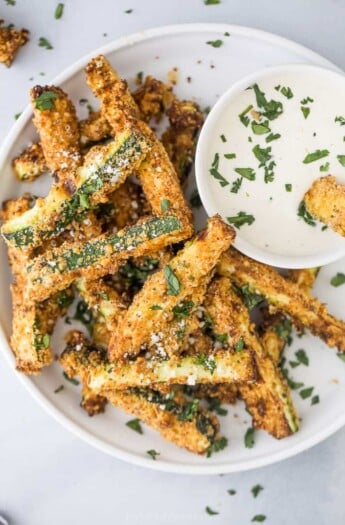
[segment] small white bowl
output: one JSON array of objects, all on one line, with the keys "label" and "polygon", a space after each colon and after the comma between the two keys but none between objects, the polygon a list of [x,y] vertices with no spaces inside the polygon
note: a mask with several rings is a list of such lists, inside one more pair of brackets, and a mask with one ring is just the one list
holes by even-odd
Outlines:
[{"label": "small white bowl", "polygon": [[[320,67],[299,64],[267,68],[246,77],[232,85],[221,97],[210,112],[200,134],[196,155],[196,180],[202,202],[209,216],[220,213],[225,221],[227,216],[236,216],[241,210],[250,213],[252,206],[256,212],[254,223],[237,229],[235,248],[254,259],[281,268],[301,268],[321,266],[336,261],[345,255],[345,239],[328,228],[323,230],[320,222],[313,228],[297,216],[298,206],[305,192],[315,180],[330,173],[341,183],[345,183],[345,168],[337,159],[337,155],[345,155],[345,125],[340,121],[335,121],[336,116],[345,116],[345,75]],[[284,110],[281,116],[268,122],[271,132],[277,133],[282,130],[280,139],[267,143],[265,139],[267,135],[254,135],[250,125],[244,126],[238,117],[240,109],[251,103],[257,108],[254,91],[247,88],[256,84],[263,86],[268,92],[267,98],[283,102]],[[257,144],[262,148],[271,147],[272,159],[277,161],[274,182],[264,183],[263,168],[258,167],[259,162],[251,150]],[[231,193],[232,184],[238,176],[234,170],[241,166],[252,166],[256,173],[256,181],[243,179],[241,189],[236,193]],[[220,182],[210,175],[209,171],[216,152],[220,154],[220,171],[228,183],[225,187],[221,187]],[[329,151],[329,156],[308,164],[302,163],[308,153],[324,149]],[[288,98],[273,87],[277,85],[292,87],[293,97]],[[224,157],[225,152],[236,153],[236,158],[227,161]],[[301,107],[308,108],[309,112],[306,119]],[[320,171],[320,167],[326,168],[329,161],[329,171]],[[293,187],[291,192],[286,191],[286,184]],[[221,135],[225,135],[226,142],[221,140]],[[248,143],[248,135],[253,141]]]}]

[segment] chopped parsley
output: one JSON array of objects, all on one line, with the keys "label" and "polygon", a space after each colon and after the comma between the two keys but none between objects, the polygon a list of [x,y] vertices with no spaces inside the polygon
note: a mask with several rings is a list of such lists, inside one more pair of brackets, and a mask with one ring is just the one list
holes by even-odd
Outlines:
[{"label": "chopped parsley", "polygon": [[330,282],[332,286],[337,287],[342,285],[345,284],[345,274],[343,273],[338,272],[331,280]]},{"label": "chopped parsley", "polygon": [[140,419],[136,418],[131,420],[130,419],[127,423],[126,421],[126,426],[127,426],[134,431],[140,434],[143,434],[143,432],[142,428],[140,424]]},{"label": "chopped parsley", "polygon": [[302,389],[299,393],[299,394],[302,399],[306,399],[312,395],[314,388],[315,387],[307,387],[309,388]]},{"label": "chopped parsley", "polygon": [[321,165],[319,169],[320,169],[320,172],[327,172],[329,170],[330,164],[329,162],[324,163],[326,164]]},{"label": "chopped parsley", "polygon": [[290,320],[286,318],[284,318],[284,319],[275,325],[274,328],[275,333],[281,338],[289,345],[291,344],[292,340],[291,334],[292,330],[292,325]]},{"label": "chopped parsley", "polygon": [[[264,179],[265,183],[268,183],[273,181],[274,179],[274,168],[276,165],[275,161],[271,161],[269,164],[264,167]],[[272,198],[269,199],[272,200]]]},{"label": "chopped parsley", "polygon": [[55,13],[54,15],[57,20],[62,18],[63,13],[64,9],[64,5],[63,3],[59,3],[56,8]]},{"label": "chopped parsley", "polygon": [[250,168],[235,168],[234,171],[243,177],[251,181],[255,180],[256,177],[254,169]]},{"label": "chopped parsley", "polygon": [[146,452],[153,460],[156,460],[156,457],[160,455],[160,453],[159,453],[153,449],[151,449]]},{"label": "chopped parsley", "polygon": [[228,154],[224,154],[224,157],[227,159],[232,159],[236,158],[236,154],[234,153],[226,153]]},{"label": "chopped parsley", "polygon": [[152,305],[150,308],[150,310],[161,310],[163,309],[160,305],[154,304],[156,305]]},{"label": "chopped parsley", "polygon": [[198,411],[199,407],[199,399],[193,399],[192,401],[185,404],[183,408],[181,413],[178,416],[178,420],[181,421],[193,421],[194,418]]},{"label": "chopped parsley", "polygon": [[236,294],[237,293],[241,295],[246,306],[249,310],[251,310],[260,303],[264,300],[264,297],[251,291],[249,285],[250,284],[247,284],[239,288],[235,287]]},{"label": "chopped parsley", "polygon": [[300,108],[302,113],[303,113],[304,118],[307,119],[310,113],[310,108],[305,106],[301,106]]},{"label": "chopped parsley", "polygon": [[53,48],[53,47],[49,41],[45,38],[44,37],[40,37],[39,40],[39,44],[37,44],[41,47],[43,47],[48,50],[52,50]]},{"label": "chopped parsley", "polygon": [[235,350],[238,352],[243,350],[244,346],[244,341],[242,336],[237,342],[235,345]]},{"label": "chopped parsley", "polygon": [[255,156],[259,162],[259,167],[261,167],[265,165],[272,157],[271,152],[271,147],[263,148],[256,144],[252,150]]},{"label": "chopped parsley", "polygon": [[311,406],[312,406],[319,403],[320,401],[319,397],[320,396],[316,395],[312,397],[311,402]]},{"label": "chopped parsley", "polygon": [[181,287],[181,283],[172,269],[170,265],[166,265],[164,269],[163,268],[163,273],[166,280],[167,285],[167,289],[168,295],[175,296],[179,294]]},{"label": "chopped parsley", "polygon": [[288,99],[290,99],[294,96],[292,91],[290,87],[286,87],[284,86],[280,88],[280,93]]},{"label": "chopped parsley", "polygon": [[340,126],[344,126],[345,124],[345,117],[341,116],[336,116],[335,118],[335,122],[339,122],[340,124]]},{"label": "chopped parsley", "polygon": [[248,127],[250,120],[247,114],[253,107],[253,105],[249,105],[239,114],[239,118],[242,123],[245,127]]},{"label": "chopped parsley", "polygon": [[316,222],[313,217],[309,212],[306,207],[304,201],[302,201],[299,206],[297,215],[303,219],[307,224],[314,227],[316,226]]},{"label": "chopped parsley", "polygon": [[251,427],[247,429],[247,430],[244,437],[244,443],[246,448],[253,448],[255,443],[254,436],[255,432],[254,428]]},{"label": "chopped parsley", "polygon": [[228,489],[230,490],[227,490],[227,492],[230,496],[231,494],[231,496],[236,494],[236,490],[232,489]]},{"label": "chopped parsley", "polygon": [[345,155],[337,155],[337,159],[342,166],[345,167]]},{"label": "chopped parsley", "polygon": [[304,383],[300,382],[295,382],[289,375],[288,369],[284,368],[281,368],[282,373],[290,389],[294,390],[298,390],[298,389],[303,387],[304,385]]},{"label": "chopped parsley", "polygon": [[259,135],[265,134],[270,132],[269,122],[267,121],[265,121],[261,123],[259,123],[253,120],[251,124],[252,130],[254,134]]},{"label": "chopped parsley", "polygon": [[41,111],[49,109],[52,109],[54,106],[54,100],[59,97],[58,96],[56,92],[51,91],[45,91],[35,99],[35,107]]},{"label": "chopped parsley", "polygon": [[304,105],[309,104],[307,103],[312,103],[314,102],[314,98],[313,100],[312,98],[308,96],[308,97],[305,98],[301,100],[301,104]]},{"label": "chopped parsley", "polygon": [[295,355],[299,364],[302,364],[306,366],[309,366],[309,359],[304,349],[300,349],[295,352]]},{"label": "chopped parsley", "polygon": [[237,216],[227,217],[227,221],[234,226],[239,229],[245,224],[250,225],[255,221],[255,217],[254,216],[243,211],[239,211],[241,212],[238,212]]},{"label": "chopped parsley", "polygon": [[180,304],[173,307],[172,311],[174,315],[174,318],[178,321],[183,319],[189,316],[193,307],[194,307],[194,302],[192,301],[185,301],[184,303],[180,303]]},{"label": "chopped parsley", "polygon": [[6,4],[6,5],[11,6],[15,6],[16,4],[16,0],[5,0]]},{"label": "chopped parsley", "polygon": [[345,353],[339,352],[336,354],[339,359],[345,362]]},{"label": "chopped parsley", "polygon": [[202,202],[199,194],[197,189],[195,189],[192,193],[189,200],[192,207],[199,209],[202,205]]},{"label": "chopped parsley", "polygon": [[224,134],[222,134],[221,133],[220,138],[223,143],[227,142],[227,140]]},{"label": "chopped parsley", "polygon": [[285,188],[286,192],[291,192],[292,190],[292,184],[285,184]]},{"label": "chopped parsley", "polygon": [[229,183],[219,172],[218,170],[219,166],[219,155],[220,154],[216,153],[213,160],[211,167],[209,171],[212,177],[213,177],[220,182],[218,183],[223,187],[227,186]]},{"label": "chopped parsley", "polygon": [[218,415],[224,416],[227,415],[228,411],[225,408],[221,407],[221,403],[219,399],[215,397],[216,398],[209,398],[207,399],[208,403],[208,410],[215,412]]},{"label": "chopped parsley", "polygon": [[215,333],[214,336],[216,341],[222,344],[223,344],[227,343],[228,339],[228,334],[226,333],[219,334]]},{"label": "chopped parsley", "polygon": [[219,512],[212,509],[208,506],[205,508],[205,512],[206,510],[207,514],[212,515],[218,515],[219,513]]},{"label": "chopped parsley", "polygon": [[222,46],[223,45],[223,41],[219,39],[211,41],[208,41],[205,43],[215,48],[218,48]]},{"label": "chopped parsley", "polygon": [[239,190],[241,186],[243,181],[243,177],[240,177],[236,179],[232,184],[230,192],[234,193],[238,193]]},{"label": "chopped parsley", "polygon": [[266,520],[266,516],[262,514],[257,514],[259,515],[255,515],[252,519],[251,522],[264,522]]},{"label": "chopped parsley", "polygon": [[282,136],[278,133],[275,134],[271,133],[266,137],[266,140],[265,138],[266,143],[269,143],[280,138]]},{"label": "chopped parsley", "polygon": [[63,371],[63,376],[64,378],[75,386],[78,386],[79,385],[79,381],[76,379],[72,377],[70,377],[65,373],[67,372]]},{"label": "chopped parsley", "polygon": [[269,120],[274,120],[282,114],[283,110],[283,105],[281,102],[273,100],[267,101],[264,93],[259,88],[258,84],[254,84],[253,87],[254,93],[255,91],[256,100],[258,107],[263,109],[262,115]]},{"label": "chopped parsley", "polygon": [[214,441],[208,448],[206,452],[206,456],[207,458],[211,457],[213,453],[216,453],[224,449],[225,449],[228,444],[228,441],[226,437],[222,437]]},{"label": "chopped parsley", "polygon": [[133,9],[128,9],[123,12],[126,14],[131,14],[133,11]]},{"label": "chopped parsley", "polygon": [[328,156],[329,155],[329,151],[325,149],[326,150],[319,150],[319,149],[311,153],[307,154],[303,161],[304,164],[308,164],[316,161]]},{"label": "chopped parsley", "polygon": [[199,354],[201,355],[196,356],[195,361],[194,359],[195,364],[202,365],[205,370],[210,372],[212,376],[217,367],[213,355]]},{"label": "chopped parsley", "polygon": [[207,5],[216,5],[221,3],[221,0],[204,0],[204,4]]},{"label": "chopped parsley", "polygon": [[162,199],[160,205],[161,205],[161,209],[162,213],[164,213],[170,209],[170,200],[166,199]]},{"label": "chopped parsley", "polygon": [[16,119],[14,120],[18,120],[22,113],[23,112],[18,112],[20,113],[15,114],[14,118]]},{"label": "chopped parsley", "polygon": [[55,389],[54,392],[56,394],[60,392],[64,389],[64,385],[61,385]]},{"label": "chopped parsley", "polygon": [[261,484],[256,484],[258,485],[253,486],[251,490],[252,493],[254,498],[256,498],[262,490],[264,490],[263,486],[259,485]]},{"label": "chopped parsley", "polygon": [[[92,335],[93,331],[94,320],[92,310],[88,306],[86,302],[82,299],[78,301],[74,315],[74,316],[71,318],[80,322],[87,328],[88,332]],[[66,323],[70,325],[70,318],[66,317]]]}]

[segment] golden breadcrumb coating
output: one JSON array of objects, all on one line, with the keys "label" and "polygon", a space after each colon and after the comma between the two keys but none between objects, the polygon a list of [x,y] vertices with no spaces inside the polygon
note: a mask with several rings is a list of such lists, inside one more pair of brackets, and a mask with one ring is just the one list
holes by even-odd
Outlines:
[{"label": "golden breadcrumb coating", "polygon": [[[4,27],[0,27],[0,58],[0,62],[4,63],[7,67],[10,67],[16,56],[20,48],[26,44],[29,38],[29,31],[25,29],[19,30],[11,28]],[[3,24],[3,20],[0,20],[0,26]]]},{"label": "golden breadcrumb coating", "polygon": [[329,174],[328,176],[322,177],[316,180],[308,191],[304,194],[304,202],[309,213],[314,217],[323,222],[342,236],[345,237],[345,185],[338,183],[335,177]]},{"label": "golden breadcrumb coating", "polygon": [[218,265],[218,272],[222,275],[227,276],[238,286],[248,285],[251,292],[261,294],[277,309],[287,314],[299,325],[304,326],[322,339],[331,347],[337,346],[340,351],[345,351],[345,323],[337,319],[328,312],[326,306],[300,289],[298,285],[285,279],[272,268],[249,258],[231,248],[227,253],[223,255]]},{"label": "golden breadcrumb coating", "polygon": [[13,170],[17,177],[21,181],[30,182],[34,180],[43,173],[47,172],[49,168],[48,168],[42,148],[40,143],[34,143],[23,151],[22,153],[12,160],[12,166]]},{"label": "golden breadcrumb coating", "polygon": [[153,118],[158,122],[164,113],[171,104],[175,97],[170,86],[167,85],[151,76],[147,76],[145,79],[143,84],[132,94],[133,98],[139,109],[141,118],[146,122],[148,122]]}]

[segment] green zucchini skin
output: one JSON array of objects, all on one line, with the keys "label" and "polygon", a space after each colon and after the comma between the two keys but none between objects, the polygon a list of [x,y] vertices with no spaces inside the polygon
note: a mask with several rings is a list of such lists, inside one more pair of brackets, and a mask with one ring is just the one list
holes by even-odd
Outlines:
[{"label": "green zucchini skin", "polygon": [[99,155],[89,164],[83,165],[78,171],[77,188],[71,197],[58,188],[54,188],[41,207],[35,207],[24,214],[17,220],[9,221],[2,227],[2,233],[5,239],[9,244],[19,248],[26,248],[40,245],[46,240],[61,233],[74,221],[80,222],[84,219],[87,212],[92,209],[105,198],[107,194],[117,188],[127,177],[130,173],[138,167],[148,151],[149,144],[142,134],[125,131],[117,137],[115,141],[99,149]]}]

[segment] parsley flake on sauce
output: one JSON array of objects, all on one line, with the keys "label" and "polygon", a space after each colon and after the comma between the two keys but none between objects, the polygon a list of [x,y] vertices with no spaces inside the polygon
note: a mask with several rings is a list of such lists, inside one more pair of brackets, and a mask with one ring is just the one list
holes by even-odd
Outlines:
[{"label": "parsley flake on sauce", "polygon": [[254,498],[256,498],[263,489],[264,491],[264,489],[260,484],[256,484],[258,485],[253,486],[251,490],[252,493]]},{"label": "parsley flake on sauce", "polygon": [[345,167],[345,155],[337,155],[337,159],[342,166]]},{"label": "parsley flake on sauce", "polygon": [[292,190],[292,184],[285,184],[285,189],[287,192],[291,192]]},{"label": "parsley flake on sauce", "polygon": [[297,215],[303,219],[307,224],[314,227],[316,226],[316,222],[313,217],[308,211],[306,207],[304,202],[302,201],[299,206]]},{"label": "parsley flake on sauce", "polygon": [[241,186],[243,181],[243,177],[238,177],[233,183],[230,192],[233,193],[238,193],[239,190]]},{"label": "parsley flake on sauce", "polygon": [[243,177],[251,181],[255,180],[256,177],[254,169],[250,168],[235,168],[234,171]]},{"label": "parsley flake on sauce", "polygon": [[57,20],[62,18],[63,13],[64,9],[64,5],[63,3],[59,3],[56,8],[54,15]]},{"label": "parsley flake on sauce", "polygon": [[208,506],[205,508],[205,512],[206,510],[207,514],[212,515],[218,515],[219,513],[219,512],[212,509]]},{"label": "parsley flake on sauce", "polygon": [[245,127],[248,127],[250,120],[247,114],[253,107],[253,105],[249,105],[238,115],[240,120]]},{"label": "parsley flake on sauce", "polygon": [[234,226],[239,229],[245,224],[250,225],[255,221],[255,217],[254,216],[243,211],[241,211],[236,215],[238,216],[227,217],[227,221]]},{"label": "parsley flake on sauce", "polygon": [[264,522],[266,520],[266,516],[262,514],[258,514],[253,517],[251,521],[254,522]]},{"label": "parsley flake on sauce", "polygon": [[325,150],[319,150],[319,149],[311,153],[307,154],[303,161],[304,164],[308,164],[316,161],[326,157],[329,155],[329,150],[323,149]]}]

